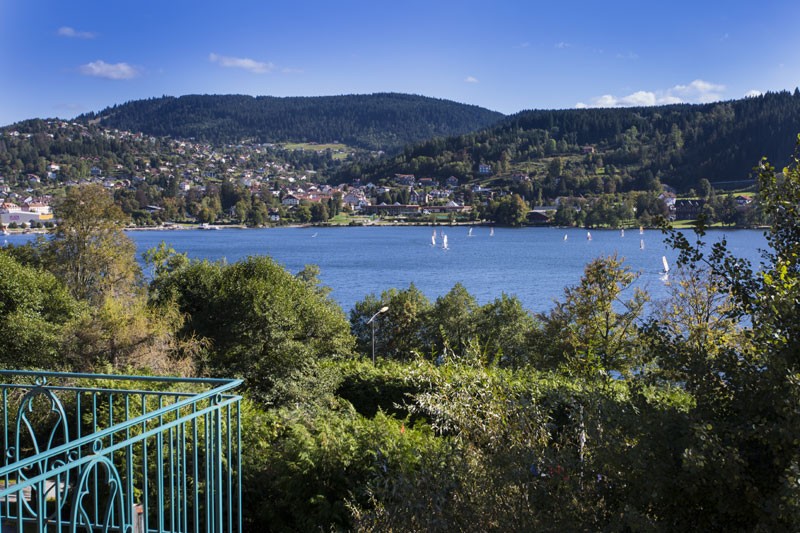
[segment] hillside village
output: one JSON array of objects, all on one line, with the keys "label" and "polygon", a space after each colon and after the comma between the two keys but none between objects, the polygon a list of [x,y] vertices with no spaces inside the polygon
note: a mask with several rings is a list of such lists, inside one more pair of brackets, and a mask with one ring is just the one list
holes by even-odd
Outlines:
[{"label": "hillside village", "polygon": [[[279,144],[233,144],[217,147],[201,142],[163,138],[61,120],[27,122],[4,130],[0,138],[0,221],[5,228],[37,228],[53,224],[53,207],[66,188],[95,182],[108,189],[136,226],[227,223],[254,226],[303,223],[369,223],[377,221],[434,223],[482,220],[512,225],[535,224],[588,225],[650,224],[658,215],[673,219],[694,219],[714,202],[722,223],[752,224],[752,195],[680,199],[667,185],[662,191],[611,196],[538,198],[538,204],[520,199],[533,197],[534,178],[523,171],[510,171],[496,176],[491,165],[481,163],[476,171],[481,180],[467,183],[453,175],[445,179],[399,173],[369,182],[357,177],[348,183],[332,184],[337,169],[351,161],[381,157],[380,153],[354,149],[343,145],[303,145],[290,148]],[[594,152],[593,146],[584,146],[584,153]]]}]

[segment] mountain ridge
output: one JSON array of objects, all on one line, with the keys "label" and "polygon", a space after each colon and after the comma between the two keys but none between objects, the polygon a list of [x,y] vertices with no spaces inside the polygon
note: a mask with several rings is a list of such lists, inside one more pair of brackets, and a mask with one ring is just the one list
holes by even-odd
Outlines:
[{"label": "mountain ridge", "polygon": [[397,151],[407,144],[432,138],[464,134],[482,129],[504,118],[504,114],[476,106],[443,99],[399,93],[375,93],[367,95],[350,95],[299,97],[253,96],[243,95],[197,95],[169,96],[131,101],[77,117],[76,121],[96,124],[110,128],[141,132],[149,135],[198,140],[217,144],[238,143],[246,140],[263,143],[290,142],[339,142],[371,150]]}]

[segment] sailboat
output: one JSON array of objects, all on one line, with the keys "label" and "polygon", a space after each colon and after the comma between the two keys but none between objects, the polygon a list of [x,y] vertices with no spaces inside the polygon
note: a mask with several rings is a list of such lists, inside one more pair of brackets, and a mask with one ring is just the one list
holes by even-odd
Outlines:
[{"label": "sailboat", "polygon": [[640,242],[640,249],[643,250],[645,249],[643,248],[645,248],[643,239],[641,239]]},{"label": "sailboat", "polygon": [[470,227],[468,233],[468,237],[472,237],[473,235],[473,229],[474,228]]},{"label": "sailboat", "polygon": [[446,234],[443,234],[442,236],[443,240],[443,244],[442,246],[445,250],[449,249],[448,246],[448,239]]},{"label": "sailboat", "polygon": [[662,256],[663,273],[666,274],[670,273],[669,272],[669,265],[665,256]]},{"label": "sailboat", "polygon": [[564,241],[567,241],[568,237],[568,236],[566,233],[563,238]]},{"label": "sailboat", "polygon": [[490,229],[490,237],[493,237],[494,235],[494,230],[493,225]]},{"label": "sailboat", "polygon": [[434,228],[433,233],[431,239],[431,244],[434,248],[436,245],[436,231]]},{"label": "sailboat", "polygon": [[589,241],[593,240],[592,239],[591,233],[587,231],[587,240]]},{"label": "sailboat", "polygon": [[620,237],[624,237],[625,235],[624,229],[621,229],[620,232]]}]

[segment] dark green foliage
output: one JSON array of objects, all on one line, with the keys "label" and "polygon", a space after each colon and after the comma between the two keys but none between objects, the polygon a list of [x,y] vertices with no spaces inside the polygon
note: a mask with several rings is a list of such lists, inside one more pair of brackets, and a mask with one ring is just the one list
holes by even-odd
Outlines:
[{"label": "dark green foliage", "polygon": [[248,140],[261,143],[295,142],[340,142],[369,149],[394,151],[409,143],[431,138],[465,133],[487,127],[502,118],[502,114],[474,106],[421,96],[389,93],[316,97],[285,97],[230,95],[190,95],[179,97],[164,97],[130,102],[78,118],[84,121],[99,120],[102,126],[146,133],[150,135],[186,138],[221,144]]},{"label": "dark green foliage", "polygon": [[363,300],[356,303],[350,314],[350,324],[359,349],[364,354],[371,354],[373,324],[367,324],[371,317],[386,305],[389,310],[375,318],[375,349],[377,356],[400,360],[410,360],[424,353],[427,348],[426,341],[426,320],[431,304],[421,291],[411,284],[408,289],[400,290],[392,289],[382,292],[380,300],[374,295],[369,295]]},{"label": "dark green foliage", "polygon": [[527,216],[529,209],[524,200],[518,194],[514,194],[503,197],[496,201],[491,201],[487,209],[486,217],[498,224],[515,227],[524,225],[527,220]]},{"label": "dark green foliage", "polygon": [[[369,180],[400,173],[411,173],[444,178],[453,175],[464,181],[478,177],[477,164],[486,163],[500,170],[510,162],[529,169],[531,162],[543,164],[531,169],[537,184],[547,197],[633,190],[660,190],[660,181],[684,190],[697,186],[701,179],[716,181],[746,180],[750,177],[749,170],[764,154],[777,161],[792,150],[792,141],[800,116],[800,93],[783,92],[720,103],[615,109],[541,110],[521,112],[484,131],[443,139],[433,139],[404,149],[403,153],[393,158],[360,165]],[[583,155],[583,146],[591,146],[597,152]],[[568,165],[562,160],[567,157],[572,158]]]},{"label": "dark green foliage", "polygon": [[315,370],[318,359],[350,355],[353,343],[343,311],[305,278],[294,277],[269,257],[252,257],[232,265],[204,262],[195,262],[157,277],[152,286],[154,302],[161,304],[174,300],[187,318],[180,334],[185,337],[199,337],[209,344],[207,358],[203,363],[210,373],[243,376],[249,389],[265,401],[281,403],[305,394],[303,387],[324,387],[324,380]]},{"label": "dark green foliage", "polygon": [[405,374],[407,367],[401,363],[382,361],[380,365],[374,366],[370,362],[362,361],[345,362],[337,363],[334,365],[341,374],[341,380],[335,392],[337,396],[349,402],[360,415],[371,419],[379,412],[390,414],[400,419],[404,419],[410,414],[406,407],[411,395],[420,391],[415,385],[407,379]]},{"label": "dark green foliage", "polygon": [[4,368],[38,368],[52,370],[64,366],[63,354],[60,350],[62,337],[66,325],[79,316],[84,309],[70,294],[66,287],[49,272],[22,265],[6,252],[0,250],[0,340],[0,365]]},{"label": "dark green foliage", "polygon": [[350,530],[352,526],[352,508],[369,508],[372,488],[382,475],[413,474],[423,455],[433,453],[444,445],[428,430],[407,428],[403,422],[380,412],[372,419],[361,417],[346,402],[332,409],[278,409],[265,413],[253,407],[245,411],[243,422],[248,429],[243,435],[244,504],[247,531],[285,531]]}]

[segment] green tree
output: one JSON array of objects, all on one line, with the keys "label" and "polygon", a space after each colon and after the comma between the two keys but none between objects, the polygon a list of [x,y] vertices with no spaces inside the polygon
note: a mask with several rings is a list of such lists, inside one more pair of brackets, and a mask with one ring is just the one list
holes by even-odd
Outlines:
[{"label": "green tree", "polygon": [[[692,245],[682,232],[669,231],[669,242],[681,252],[679,264],[694,271],[707,270],[713,289],[731,300],[711,310],[712,318],[688,323],[699,324],[696,329],[651,327],[646,338],[653,354],[671,354],[661,365],[693,398],[682,429],[683,458],[675,480],[684,496],[682,508],[673,507],[672,524],[743,530],[790,530],[800,519],[800,497],[796,483],[800,454],[795,443],[800,441],[800,382],[796,377],[800,369],[800,252],[800,162],[795,154],[791,166],[778,173],[765,161],[761,162],[758,181],[764,213],[771,225],[765,234],[769,245],[760,274],[755,274],[748,262],[732,257],[723,239],[708,248],[703,240],[705,230],[701,221],[696,228],[697,242]],[[648,384],[660,377],[658,369],[641,377]],[[741,333],[731,332],[731,321],[744,328]]]},{"label": "green tree", "polygon": [[502,197],[498,202],[493,202],[492,207],[494,221],[499,224],[511,226],[521,226],[526,222],[529,209],[524,200],[517,194]]},{"label": "green tree", "polygon": [[107,296],[117,296],[133,293],[142,273],[135,259],[135,243],[124,234],[122,228],[126,218],[101,185],[89,185],[69,189],[66,197],[56,210],[59,222],[48,246],[48,266],[65,284],[76,298],[98,303]]},{"label": "green tree", "polygon": [[477,312],[479,307],[475,299],[461,283],[457,283],[447,294],[436,299],[428,315],[427,336],[426,344],[436,353],[442,354],[448,351],[456,356],[463,356],[467,348],[475,337],[477,333]]},{"label": "green tree", "polygon": [[501,296],[483,306],[478,310],[476,320],[480,347],[484,354],[484,361],[488,364],[499,364],[503,366],[520,367],[528,363],[529,354],[527,345],[528,337],[535,328],[535,321],[532,315],[524,309],[521,302],[516,296],[511,296],[502,292]]},{"label": "green tree", "polygon": [[22,265],[5,251],[0,251],[0,339],[0,365],[4,368],[35,368],[53,370],[66,367],[67,361],[61,352],[64,332],[67,327],[85,313],[86,307],[73,298],[65,286],[50,273],[37,268]]},{"label": "green tree", "polygon": [[628,375],[641,364],[636,358],[637,326],[649,298],[645,292],[636,287],[630,299],[624,301],[623,296],[638,277],[615,256],[595,259],[587,265],[579,285],[565,289],[564,300],[556,303],[555,308],[543,317],[545,342],[551,347],[543,350],[546,366],[561,366],[568,371],[589,379],[609,378],[612,372]]},{"label": "green tree", "polygon": [[316,202],[311,204],[310,208],[311,218],[310,220],[313,222],[322,223],[326,222],[329,218],[329,212],[327,207],[324,203]]},{"label": "green tree", "polygon": [[704,178],[699,180],[697,190],[698,190],[698,194],[701,198],[705,199],[709,198],[711,194],[713,189],[708,179]]},{"label": "green tree", "polygon": [[405,290],[391,289],[382,293],[379,299],[373,294],[367,295],[364,300],[357,302],[350,313],[350,322],[352,331],[356,338],[359,351],[364,354],[371,354],[372,340],[372,324],[366,325],[370,318],[383,306],[388,306],[388,310],[377,318],[375,333],[376,355],[397,360],[408,360],[424,352],[427,347],[425,341],[425,328],[431,304],[413,283]]},{"label": "green tree", "polygon": [[309,206],[305,205],[298,205],[293,214],[295,220],[301,223],[309,223],[312,219],[312,214]]},{"label": "green tree", "polygon": [[187,318],[180,332],[182,338],[198,338],[205,341],[209,348],[204,358],[196,362],[213,374],[242,376],[250,390],[264,402],[280,403],[314,394],[313,376],[319,358],[350,356],[354,345],[345,316],[339,307],[309,281],[292,275],[268,257],[251,257],[233,265],[205,262],[194,262],[180,269],[165,273],[154,280],[152,291],[156,305],[174,300]]}]

